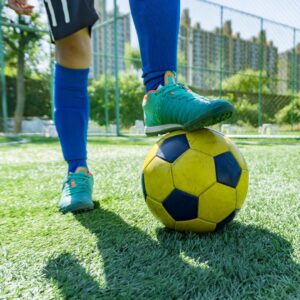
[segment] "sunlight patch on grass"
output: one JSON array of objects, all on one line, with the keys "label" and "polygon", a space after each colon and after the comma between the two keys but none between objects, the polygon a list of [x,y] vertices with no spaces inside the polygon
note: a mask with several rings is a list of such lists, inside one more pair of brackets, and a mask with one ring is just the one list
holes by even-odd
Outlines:
[{"label": "sunlight patch on grass", "polygon": [[140,185],[140,176],[143,160],[151,145],[148,141],[143,142],[103,139],[95,139],[89,145],[89,165],[95,177],[94,199],[99,205],[93,212],[76,215],[59,213],[56,206],[60,193],[62,179],[66,173],[66,166],[61,157],[61,151],[57,143],[37,139],[30,144],[0,148],[0,299],[49,299],[120,299],[198,299],[297,299],[300,294],[300,254],[299,219],[300,203],[299,199],[300,145],[239,145],[248,163],[250,172],[250,186],[247,202],[233,223],[220,233],[202,235],[177,233],[166,229],[151,215],[144,202]]}]

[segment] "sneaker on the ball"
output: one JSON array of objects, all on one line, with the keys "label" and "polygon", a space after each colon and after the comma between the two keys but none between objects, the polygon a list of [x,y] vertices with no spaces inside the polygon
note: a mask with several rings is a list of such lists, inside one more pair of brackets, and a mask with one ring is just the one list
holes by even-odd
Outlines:
[{"label": "sneaker on the ball", "polygon": [[143,102],[144,115],[146,128],[145,129],[145,133],[150,136],[153,135],[163,134],[171,131],[180,130],[192,131],[221,122],[231,117],[234,109],[233,105],[224,99],[218,99],[210,100],[193,92],[181,83],[177,83],[175,73],[170,71],[165,72],[164,86],[161,86],[156,90],[149,91],[145,96]]},{"label": "sneaker on the ball", "polygon": [[58,205],[59,209],[62,213],[75,212],[93,210],[94,206],[92,199],[93,185],[94,184],[93,175],[89,172],[87,168],[83,167],[78,167],[74,173],[69,173],[64,180],[63,184],[61,197]]}]

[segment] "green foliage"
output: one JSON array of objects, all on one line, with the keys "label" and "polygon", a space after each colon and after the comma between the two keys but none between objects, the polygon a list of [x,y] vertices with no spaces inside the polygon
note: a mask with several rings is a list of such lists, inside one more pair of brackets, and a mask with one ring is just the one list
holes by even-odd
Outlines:
[{"label": "green foliage", "polygon": [[180,51],[178,51],[177,59],[177,63],[179,67],[183,67],[184,68],[187,64],[186,58],[185,57],[184,52]]},{"label": "green foliage", "polygon": [[295,99],[294,104],[292,101],[278,112],[275,117],[276,121],[280,124],[291,124],[292,118],[295,123],[299,123],[300,117],[300,98],[296,98],[298,99]]},{"label": "green foliage", "polygon": [[[137,78],[136,74],[130,73],[121,73],[119,78],[120,98],[120,103],[121,125],[125,127],[129,127],[134,124],[134,121],[143,119],[142,100],[145,92],[142,82]],[[104,99],[105,91],[105,77],[101,75],[100,79],[92,81],[89,87],[90,100],[91,104],[91,119],[95,121],[101,125],[105,125],[105,97]],[[115,113],[114,82],[113,77],[108,77],[108,101],[109,117],[110,123],[116,123]]]},{"label": "green foliage", "polygon": [[[233,115],[229,121],[231,123],[241,125],[245,125],[255,127],[259,126],[258,122],[259,110],[257,95],[254,94],[255,97],[253,97],[253,94],[241,93],[227,93],[224,98],[228,100],[234,104],[235,108]],[[267,99],[267,95],[264,99],[265,104],[263,108],[262,115],[262,119],[264,123],[274,122],[274,114],[271,109],[266,109],[271,105],[272,95],[271,95]]]},{"label": "green foliage", "polygon": [[[37,73],[42,61],[48,60],[47,53],[45,53],[43,45],[43,39],[48,35],[43,32],[37,31],[24,31],[17,28],[11,27],[3,27],[3,32],[4,42],[6,47],[5,58],[6,68],[8,68],[9,75],[17,74],[17,59],[19,50],[25,52],[26,74],[30,76],[34,73]],[[41,14],[42,13],[38,12],[33,14],[30,18],[19,16],[14,20],[14,23],[31,27],[40,28],[42,27]],[[4,13],[3,19],[7,22],[11,22],[11,18],[8,18]]]},{"label": "green foliage", "polygon": [[[25,77],[25,86],[26,100],[27,100],[24,113],[24,117],[30,117],[35,116],[39,117],[46,116],[51,117],[51,111],[50,88],[50,80],[49,75],[41,75],[39,79],[34,79]],[[16,103],[16,78],[7,76],[6,79],[7,83],[8,113],[9,117],[13,116]],[[2,115],[2,106],[0,106],[0,115]],[[1,92],[1,86],[0,88],[0,94]]]},{"label": "green foliage", "polygon": [[128,42],[125,46],[125,58],[126,58],[125,62],[127,69],[131,70],[130,69],[132,68],[137,71],[141,70],[142,69],[142,65],[140,51],[139,49],[133,48],[131,46]]},{"label": "green foliage", "polygon": [[[258,127],[258,113],[259,115],[258,97],[260,81],[260,73],[261,72],[249,69],[240,72],[224,80],[222,86],[225,91],[232,91],[227,94],[227,98],[235,105],[235,111],[233,116],[231,120],[232,123],[245,124],[250,125],[254,127]],[[264,71],[261,79],[262,88],[261,90],[263,95],[266,99],[270,92],[270,79]],[[262,118],[264,122],[269,122],[273,121],[273,115],[269,114],[265,107],[263,107]]]},{"label": "green foliage", "polygon": [[3,33],[5,48],[5,64],[8,66],[10,75],[16,76],[17,85],[16,86],[16,100],[14,118],[14,133],[18,133],[21,131],[22,123],[22,119],[24,115],[26,107],[26,100],[27,89],[25,77],[29,78],[38,73],[43,61],[45,57],[45,53],[42,46],[42,39],[45,33],[34,29],[40,26],[40,13],[36,12],[30,17],[26,17],[22,15],[18,15],[14,17],[9,16],[5,11],[3,14],[3,20],[7,23],[13,23],[20,27],[9,26],[5,26]]},{"label": "green foliage", "polygon": [[231,119],[230,120],[231,123],[236,123],[240,125],[245,124],[252,125],[250,126],[257,127],[258,125],[258,107],[257,103],[250,103],[247,97],[244,95],[234,101],[235,109],[234,113]]},{"label": "green foliage", "polygon": [[[241,71],[228,78],[223,81],[222,86],[224,90],[233,91],[244,92],[257,93],[259,92],[260,78],[260,73],[261,72],[249,69],[247,70]],[[267,75],[265,71],[262,74],[262,93],[266,94],[270,93],[270,89],[269,87],[270,83],[270,79]]]},{"label": "green foliage", "polygon": [[187,72],[188,67],[187,66],[187,62],[185,57],[184,52],[180,51],[178,51],[177,60],[178,67],[177,78],[178,82],[180,82],[184,83],[185,81],[185,79],[183,75]]},{"label": "green foliage", "polygon": [[[235,109],[233,115],[230,120],[230,123],[232,123],[240,125],[245,125],[254,127],[258,127],[259,126],[258,121],[258,112],[259,114],[258,102],[251,102],[247,95],[243,95],[235,97],[234,95],[230,94],[229,93],[229,97],[224,97],[234,103]],[[268,123],[273,121],[273,118],[267,112],[263,112],[262,116],[263,122]]]}]

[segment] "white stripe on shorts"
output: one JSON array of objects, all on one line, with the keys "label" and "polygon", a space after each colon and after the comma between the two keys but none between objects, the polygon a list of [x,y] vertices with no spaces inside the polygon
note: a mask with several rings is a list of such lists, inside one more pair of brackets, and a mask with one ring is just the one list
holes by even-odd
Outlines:
[{"label": "white stripe on shorts", "polygon": [[52,26],[55,27],[57,27],[57,21],[55,15],[55,14],[51,0],[45,0],[46,4],[47,2],[48,7],[51,17]]},{"label": "white stripe on shorts", "polygon": [[64,13],[65,18],[65,22],[67,23],[70,23],[70,18],[67,2],[67,0],[61,0]]}]

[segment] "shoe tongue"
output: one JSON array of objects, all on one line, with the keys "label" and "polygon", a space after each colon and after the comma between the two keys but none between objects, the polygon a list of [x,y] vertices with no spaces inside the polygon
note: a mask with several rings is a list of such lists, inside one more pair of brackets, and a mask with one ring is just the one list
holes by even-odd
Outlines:
[{"label": "shoe tongue", "polygon": [[76,171],[75,169],[75,174],[80,174],[87,175],[88,173],[88,169],[85,167],[77,167]]},{"label": "shoe tongue", "polygon": [[164,76],[164,84],[165,86],[169,85],[173,85],[176,84],[176,73],[171,71],[167,71]]}]

